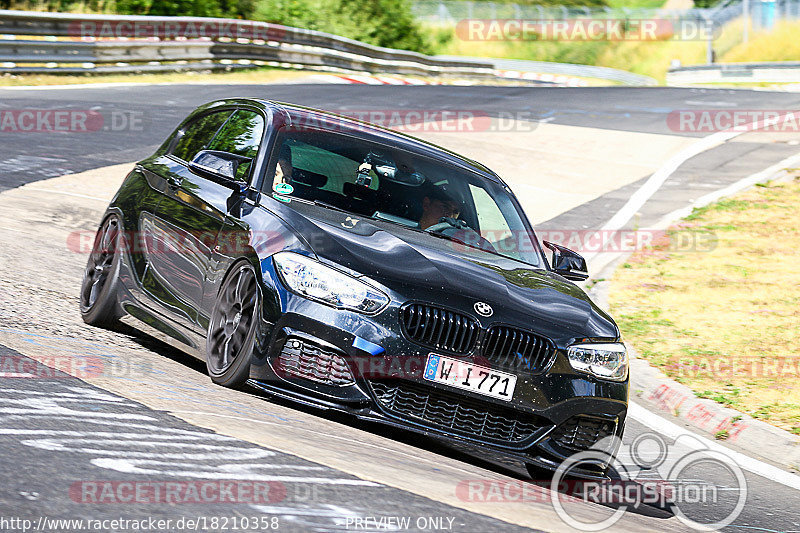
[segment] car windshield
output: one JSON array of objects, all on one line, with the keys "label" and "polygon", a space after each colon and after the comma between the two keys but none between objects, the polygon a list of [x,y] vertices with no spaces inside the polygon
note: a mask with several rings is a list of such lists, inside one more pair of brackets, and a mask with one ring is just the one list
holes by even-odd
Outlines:
[{"label": "car windshield", "polygon": [[296,199],[314,203],[321,208],[337,209],[448,239],[464,247],[482,250],[540,267],[542,261],[524,217],[504,186],[470,171],[433,158],[392,147],[359,139],[342,133],[305,129],[298,131],[284,129],[278,143],[279,148],[273,158],[264,188],[271,188],[275,197],[284,201]]}]

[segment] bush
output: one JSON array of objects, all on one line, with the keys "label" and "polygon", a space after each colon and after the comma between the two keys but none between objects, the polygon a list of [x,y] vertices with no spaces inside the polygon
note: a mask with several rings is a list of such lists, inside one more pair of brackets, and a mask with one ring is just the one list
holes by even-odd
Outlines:
[{"label": "bush", "polygon": [[332,33],[337,33],[358,40],[380,46],[426,52],[429,48],[411,12],[410,7],[405,0],[339,0],[339,17],[332,21],[334,25]]},{"label": "bush", "polygon": [[192,16],[215,17],[221,16],[239,18],[248,18],[252,16],[254,7],[253,0],[117,0],[114,12],[121,14],[128,14],[162,16]]},{"label": "bush", "polygon": [[254,12],[254,19],[326,32],[384,47],[407,49],[428,54],[431,47],[411,13],[410,7],[406,0],[270,0],[257,3]]}]

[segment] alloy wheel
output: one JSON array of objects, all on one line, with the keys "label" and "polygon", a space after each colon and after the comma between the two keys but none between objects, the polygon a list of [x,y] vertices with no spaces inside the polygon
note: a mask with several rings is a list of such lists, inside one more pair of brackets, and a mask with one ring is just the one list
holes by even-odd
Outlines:
[{"label": "alloy wheel", "polygon": [[84,275],[81,292],[81,311],[86,312],[96,304],[101,292],[106,285],[112,272],[121,234],[118,220],[112,216],[107,219],[98,232],[93,247]]},{"label": "alloy wheel", "polygon": [[246,350],[250,335],[253,328],[257,295],[256,278],[252,268],[244,264],[231,274],[224,283],[212,315],[208,338],[208,364],[210,372],[216,375],[224,374]]}]

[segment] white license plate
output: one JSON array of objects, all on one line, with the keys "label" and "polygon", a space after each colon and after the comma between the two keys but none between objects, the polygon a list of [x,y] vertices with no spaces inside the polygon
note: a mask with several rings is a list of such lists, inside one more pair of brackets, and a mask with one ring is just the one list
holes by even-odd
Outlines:
[{"label": "white license plate", "polygon": [[507,401],[512,399],[517,377],[512,374],[498,371],[461,360],[446,357],[432,353],[428,356],[423,377],[428,380],[485,395]]}]

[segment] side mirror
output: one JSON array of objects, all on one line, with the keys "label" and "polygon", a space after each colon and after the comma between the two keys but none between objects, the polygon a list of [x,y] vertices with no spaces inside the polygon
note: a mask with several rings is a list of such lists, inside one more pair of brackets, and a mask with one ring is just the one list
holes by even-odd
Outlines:
[{"label": "side mirror", "polygon": [[236,179],[237,171],[241,164],[251,162],[250,158],[227,152],[210,150],[200,150],[195,156],[189,164],[189,169],[200,175],[203,175],[222,182],[227,185],[236,185],[238,189],[244,184]]},{"label": "side mirror", "polygon": [[567,248],[544,240],[543,244],[553,252],[551,264],[553,271],[567,279],[575,281],[581,281],[585,280],[589,277],[588,270],[585,259],[579,254]]}]

